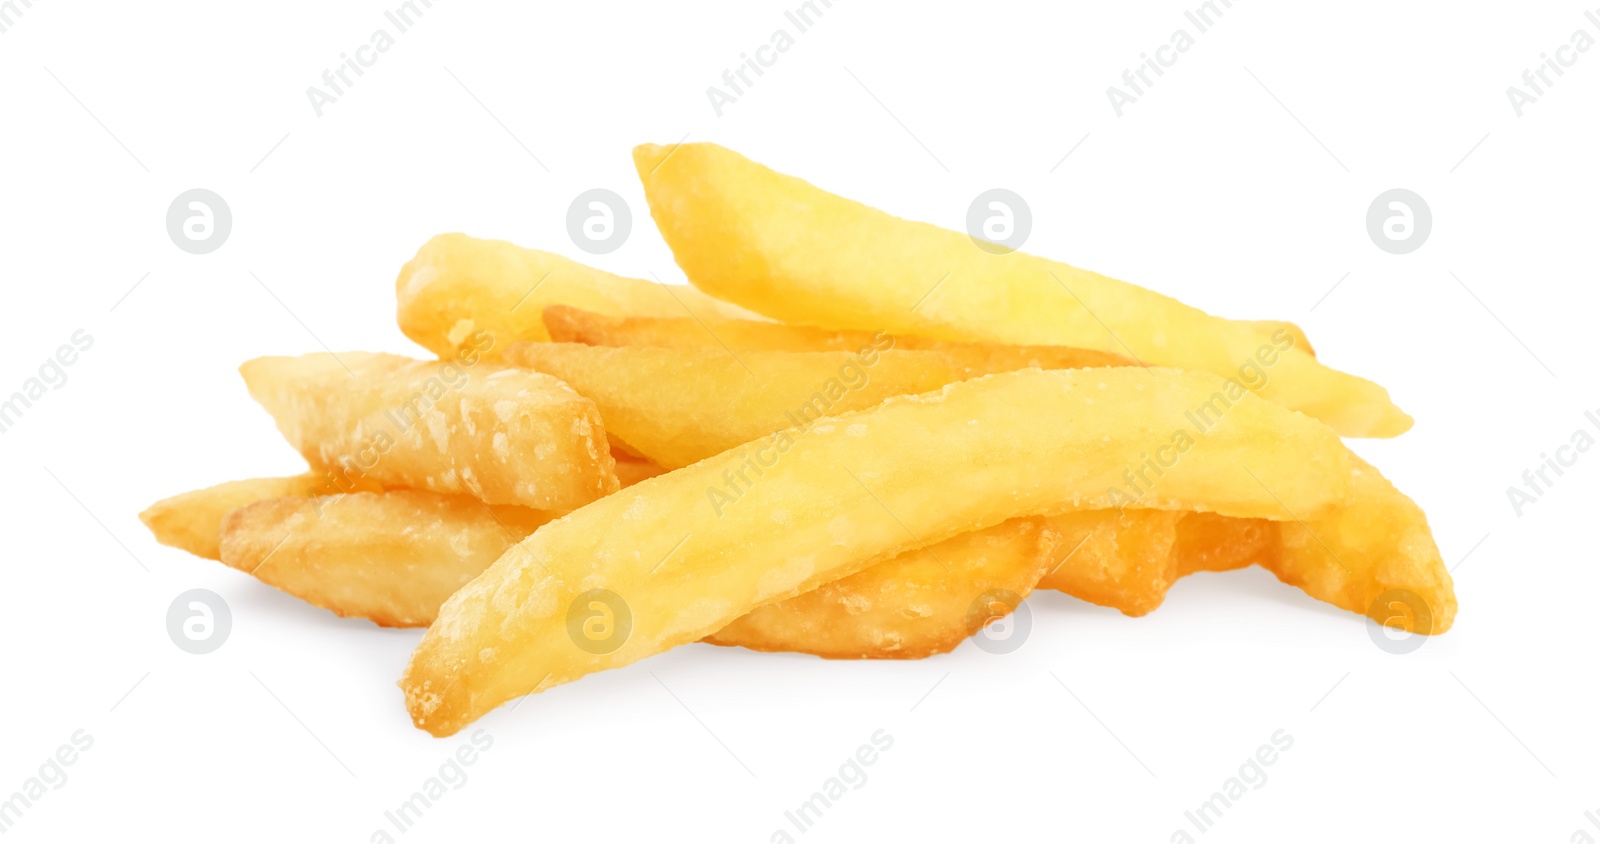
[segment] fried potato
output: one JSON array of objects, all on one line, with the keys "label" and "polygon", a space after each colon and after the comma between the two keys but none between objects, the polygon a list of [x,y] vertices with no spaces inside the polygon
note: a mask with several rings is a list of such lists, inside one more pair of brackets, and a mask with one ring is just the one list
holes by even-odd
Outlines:
[{"label": "fried potato", "polygon": [[[1130,368],[1053,371],[1025,370],[955,383],[934,394],[895,397],[868,411],[846,414],[812,426],[768,458],[758,458],[759,443],[743,446],[601,499],[543,527],[448,599],[407,666],[402,685],[414,724],[435,735],[450,735],[509,699],[632,662],[714,633],[757,607],[788,598],[858,572],[875,560],[1019,517],[1113,506],[1122,473],[1173,447],[1188,409],[1226,388],[1221,379],[1201,373]],[[1149,508],[1208,511],[1241,517],[1268,517],[1285,505],[1301,513],[1323,514],[1343,501],[1349,473],[1346,451],[1332,431],[1314,421],[1246,393],[1217,424],[1190,441],[1141,502]],[[752,465],[759,468],[726,504],[715,493]],[[948,479],[962,478],[961,495],[948,495]]]},{"label": "fried potato", "polygon": [[[1412,633],[1437,634],[1448,631],[1458,610],[1451,577],[1440,555],[1422,510],[1365,461],[1351,454],[1351,476],[1347,503],[1332,513],[1314,517],[1301,514],[1278,524],[1282,550],[1266,564],[1282,581],[1298,587],[1311,596]],[[1409,593],[1423,602],[1408,613],[1396,615],[1391,605]],[[1395,600],[1378,601],[1387,594]]]},{"label": "fried potato", "polygon": [[[714,318],[616,317],[564,306],[551,306],[545,310],[545,322],[552,340],[600,346],[648,346],[673,348],[724,349],[731,352],[754,351],[856,351],[881,340],[883,333],[831,330],[767,322]],[[1050,369],[1134,365],[1131,359],[1099,351],[1061,346],[1018,346],[990,343],[960,343],[903,335],[889,337],[890,347],[907,351],[939,351],[965,370],[969,377],[1031,367]]]},{"label": "fried potato", "polygon": [[969,235],[901,219],[773,171],[717,145],[696,143],[665,148],[648,144],[635,149],[635,160],[655,221],[690,281],[706,292],[783,321],[845,329],[879,330],[951,340],[1075,346],[1126,355],[1148,365],[1201,370],[1236,379],[1262,396],[1315,417],[1347,436],[1397,436],[1412,423],[1377,384],[1328,368],[1294,343],[1286,329],[1268,341],[1251,325],[1218,318],[1144,288],[1020,252],[997,253],[977,247]]},{"label": "fried potato", "polygon": [[494,347],[485,351],[492,357],[511,342],[548,340],[540,312],[549,304],[564,303],[618,315],[757,317],[741,308],[714,299],[691,287],[666,285],[613,275],[547,252],[525,248],[503,241],[478,239],[462,234],[442,234],[428,241],[402,269],[396,281],[399,325],[406,336],[446,360],[474,347],[474,338],[482,332],[494,340]]},{"label": "fried potato", "polygon": [[1297,325],[1291,322],[1268,320],[1257,320],[1253,321],[1234,321],[1246,326],[1261,336],[1271,339],[1281,331],[1291,340],[1293,346],[1315,357],[1315,352],[1303,330]]},{"label": "fried potato", "polygon": [[825,416],[873,406],[891,396],[926,392],[962,378],[962,373],[937,353],[884,351],[870,344],[859,352],[745,352],[736,357],[723,350],[640,347],[599,347],[562,343],[524,343],[507,350],[508,362],[552,375],[597,404],[610,432],[655,463],[670,469],[682,467],[777,431],[801,428]]},{"label": "fried potato", "polygon": [[234,481],[184,493],[155,502],[138,516],[160,543],[183,550],[205,559],[220,560],[219,535],[223,519],[231,511],[261,500],[290,496],[308,496],[332,491],[331,480],[315,472],[295,476],[263,478]]},{"label": "fried potato", "polygon": [[560,511],[576,508],[619,488],[600,415],[594,404],[548,375],[481,361],[469,370],[456,363],[416,361],[386,354],[347,353],[258,358],[240,367],[251,394],[273,417],[283,435],[315,469],[342,478],[370,479],[385,485],[474,496],[486,502]]},{"label": "fried potato", "polygon": [[1113,509],[1061,514],[1050,519],[1050,527],[1061,534],[1069,555],[1053,563],[1038,585],[1042,589],[1056,589],[1092,603],[1113,607],[1130,616],[1141,616],[1159,607],[1176,576],[1172,550],[1184,513],[1154,510],[1117,510]]},{"label": "fried potato", "polygon": [[512,506],[491,506],[471,497],[408,490],[315,497],[286,497],[259,501],[229,513],[223,523],[220,546],[222,562],[301,599],[345,617],[367,618],[385,627],[426,626],[433,621],[443,600],[478,575],[507,549],[553,517],[549,513]]},{"label": "fried potato", "polygon": [[1046,530],[1046,519],[1020,518],[954,537],[924,549],[919,547],[793,598],[756,608],[705,639],[709,643],[767,651],[798,651],[836,659],[882,658],[915,659],[950,651],[974,633],[974,608],[984,605],[979,620],[987,623],[995,612],[1008,613],[1031,592],[1060,544],[1060,534]]}]

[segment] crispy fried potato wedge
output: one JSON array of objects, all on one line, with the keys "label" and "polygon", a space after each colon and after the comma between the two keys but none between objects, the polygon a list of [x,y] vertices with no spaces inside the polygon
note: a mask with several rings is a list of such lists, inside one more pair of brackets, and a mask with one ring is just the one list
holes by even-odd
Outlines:
[{"label": "crispy fried potato wedge", "polygon": [[[401,684],[415,725],[435,735],[450,735],[507,700],[649,656],[714,633],[759,606],[793,597],[915,547],[1021,517],[1112,506],[1124,472],[1171,448],[1186,428],[1187,410],[1226,388],[1222,379],[1202,373],[1134,368],[1025,370],[954,383],[935,393],[891,398],[873,409],[831,418],[797,434],[733,495],[723,485],[755,461],[759,444],[746,445],[601,499],[541,528],[448,600],[408,664]],[[1347,452],[1331,430],[1307,418],[1245,393],[1215,425],[1193,437],[1140,502],[1149,508],[1206,511],[1251,518],[1272,516],[1282,507],[1319,515],[1342,503],[1349,477]],[[946,483],[961,477],[962,495],[947,495]]]},{"label": "crispy fried potato wedge", "polygon": [[1011,612],[1031,591],[1052,560],[1061,535],[1046,530],[1046,519],[1032,517],[1011,520],[985,529],[962,534],[929,547],[913,549],[857,573],[785,600],[757,608],[704,639],[709,643],[767,651],[798,651],[836,659],[884,658],[915,659],[950,651],[997,615]]},{"label": "crispy fried potato wedge", "polygon": [[804,427],[822,417],[874,406],[890,396],[923,393],[961,379],[964,374],[938,353],[885,351],[870,344],[858,352],[747,352],[734,356],[724,350],[641,347],[600,347],[563,343],[523,343],[506,352],[508,362],[554,376],[597,404],[610,432],[655,463],[670,469],[682,467],[777,431]]},{"label": "crispy fried potato wedge", "polygon": [[[880,341],[884,334],[862,331],[830,330],[768,322],[711,318],[616,317],[565,306],[551,306],[545,310],[545,322],[552,340],[599,346],[646,346],[676,348],[721,349],[732,351],[857,351]],[[941,351],[971,376],[1024,368],[1065,369],[1088,367],[1134,365],[1131,359],[1105,352],[1061,346],[1020,346],[992,343],[961,343],[905,335],[889,337],[889,347],[906,351]]]},{"label": "crispy fried potato wedge", "polygon": [[427,242],[401,270],[396,282],[399,326],[409,338],[447,360],[477,346],[474,339],[481,333],[493,339],[493,348],[484,351],[492,357],[511,342],[549,340],[540,313],[549,304],[564,303],[610,314],[629,315],[759,318],[744,309],[716,300],[691,287],[667,285],[609,274],[551,253],[525,248],[503,241],[479,239],[455,233],[438,235]]},{"label": "crispy fried potato wedge", "polygon": [[1236,379],[1262,396],[1322,420],[1345,436],[1397,436],[1412,423],[1377,384],[1328,368],[1294,344],[1287,330],[1268,341],[1252,325],[1215,317],[1144,288],[1031,255],[982,248],[966,234],[901,219],[778,173],[715,144],[691,143],[667,148],[646,144],[635,149],[635,160],[655,221],[689,279],[703,291],[783,321],[834,328],[876,330],[954,340],[1075,346],[1126,355],[1146,364],[1201,370]]},{"label": "crispy fried potato wedge", "polygon": [[253,397],[273,416],[282,435],[319,471],[376,481],[387,487],[405,487],[451,494],[469,494],[491,504],[510,504],[566,512],[619,488],[604,428],[595,404],[548,375],[481,361],[469,369],[455,363],[417,361],[393,355],[360,353],[322,354],[293,357],[263,357],[245,363],[240,370]]},{"label": "crispy fried potato wedge", "polygon": [[266,499],[293,496],[308,496],[334,492],[331,480],[325,475],[314,473],[293,476],[250,479],[228,482],[184,493],[156,502],[138,515],[159,543],[184,550],[201,558],[220,560],[219,537],[223,518],[233,510]]},{"label": "crispy fried potato wedge", "polygon": [[[1280,522],[1281,551],[1266,564],[1280,579],[1321,600],[1367,616],[1380,623],[1422,634],[1445,633],[1453,624],[1457,609],[1452,578],[1443,562],[1422,510],[1365,461],[1351,454],[1351,478],[1347,503],[1332,513]],[[1409,608],[1397,612],[1396,604]]]},{"label": "crispy fried potato wedge", "polygon": [[224,520],[221,536],[221,562],[339,616],[366,618],[386,627],[425,626],[432,623],[442,602],[507,550],[554,516],[548,513],[515,506],[490,506],[472,497],[406,490],[316,497],[287,497],[259,501],[232,512]]}]

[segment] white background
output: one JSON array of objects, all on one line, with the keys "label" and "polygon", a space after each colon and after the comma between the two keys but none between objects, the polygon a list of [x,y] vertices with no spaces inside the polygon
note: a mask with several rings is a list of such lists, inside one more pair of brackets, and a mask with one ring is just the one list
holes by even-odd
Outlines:
[{"label": "white background", "polygon": [[[958,228],[979,191],[1006,186],[1031,203],[1035,229],[1025,249],[1132,280],[1228,317],[1297,320],[1329,364],[1382,381],[1418,423],[1401,439],[1351,443],[1426,509],[1461,599],[1456,629],[1405,657],[1379,650],[1360,617],[1313,601],[1257,569],[1183,580],[1158,612],[1136,620],[1053,593],[1034,595],[1032,638],[1006,657],[973,648],[914,663],[835,662],[698,645],[553,690],[482,720],[494,746],[401,839],[766,841],[779,828],[804,841],[1029,839],[1168,842],[1176,829],[1214,841],[1397,840],[1568,841],[1600,804],[1591,609],[1600,578],[1594,545],[1600,451],[1589,453],[1519,518],[1505,492],[1600,408],[1595,349],[1596,113],[1600,49],[1588,51],[1519,119],[1504,90],[1581,27],[1600,37],[1581,3],[1272,3],[1242,0],[1119,119],[1104,90],[1181,26],[1194,2],[915,4],[841,0],[719,118],[705,90],[782,26],[787,3],[521,4],[442,0],[319,118],[304,91],[381,26],[395,2],[129,3],[34,0],[0,37],[0,394],[9,395],[79,328],[95,345],[0,441],[6,551],[0,578],[0,798],[10,794],[79,728],[95,741],[5,840],[365,841],[471,734],[438,741],[412,728],[395,682],[419,634],[337,619],[223,567],[154,544],[134,515],[156,498],[223,480],[299,471],[301,464],[244,392],[235,367],[256,355],[359,348],[417,353],[393,325],[393,277],[432,233],[459,230],[562,252],[629,276],[683,278],[649,222],[628,152],[635,143],[711,140],[891,212]],[[594,186],[617,190],[634,208],[634,235],[619,252],[592,258],[574,249],[563,222],[569,201]],[[233,607],[233,635],[217,653],[195,657],[172,646],[163,623],[172,598],[196,586],[218,591]],[[231,240],[206,257],[178,251],[163,225],[172,198],[195,186],[221,193],[235,215]],[[1380,252],[1364,229],[1368,203],[1394,186],[1416,190],[1433,208],[1432,238],[1406,257]],[[801,836],[784,818],[880,728],[894,739],[868,776]],[[1184,819],[1280,728],[1295,738],[1268,775],[1202,836]]]}]

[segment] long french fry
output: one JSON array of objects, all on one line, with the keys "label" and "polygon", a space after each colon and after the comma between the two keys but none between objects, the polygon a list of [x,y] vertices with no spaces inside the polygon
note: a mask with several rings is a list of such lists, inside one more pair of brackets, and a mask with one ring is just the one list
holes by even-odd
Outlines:
[{"label": "long french fry", "polygon": [[[1242,518],[1270,517],[1286,506],[1300,513],[1324,514],[1343,502],[1349,475],[1347,451],[1327,427],[1245,393],[1215,425],[1193,437],[1185,434],[1187,410],[1227,388],[1221,379],[1201,373],[1128,368],[1053,371],[1025,370],[951,384],[935,394],[895,397],[868,411],[842,415],[796,435],[727,506],[717,506],[714,491],[756,462],[756,446],[741,447],[596,501],[537,531],[447,601],[413,656],[401,683],[414,724],[436,735],[450,735],[506,700],[634,661],[710,634],[759,606],[793,597],[911,548],[1024,516],[1114,506],[1123,474],[1157,454],[1175,456],[1141,503],[1151,508],[1211,511]],[[944,495],[943,483],[962,477],[963,496]]]},{"label": "long french fry", "polygon": [[695,289],[617,276],[547,252],[522,247],[503,241],[473,238],[463,234],[442,234],[428,241],[402,269],[396,281],[398,321],[404,334],[442,358],[451,359],[472,348],[480,331],[495,338],[498,345],[484,352],[492,358],[511,342],[549,340],[540,313],[548,304],[561,303],[617,315],[755,317],[749,311],[714,299]]},{"label": "long french fry", "polygon": [[[643,346],[690,349],[721,349],[729,351],[855,351],[884,341],[885,334],[862,331],[832,330],[747,320],[708,318],[616,317],[565,306],[550,306],[543,317],[553,341],[602,346]],[[1100,351],[1060,346],[1020,346],[992,343],[963,343],[905,335],[887,337],[887,348],[908,351],[939,351],[971,376],[1031,367],[1054,369],[1133,365],[1132,359]]]},{"label": "long french fry", "polygon": [[594,404],[550,376],[479,360],[471,369],[453,362],[423,362],[385,354],[349,353],[323,355],[257,358],[240,367],[251,394],[274,418],[280,431],[317,471],[331,473],[337,478],[369,479],[390,487],[405,487],[455,494],[469,494],[487,502],[561,511],[571,510],[619,488],[600,415]]},{"label": "long french fry", "polygon": [[666,148],[648,144],[635,149],[635,160],[655,221],[691,282],[706,292],[783,321],[834,328],[876,330],[954,340],[1077,346],[1130,356],[1145,364],[1202,370],[1236,379],[1262,396],[1318,418],[1346,436],[1397,436],[1412,423],[1377,384],[1325,367],[1284,332],[1267,342],[1252,324],[1221,319],[1144,288],[1020,252],[997,253],[977,247],[968,235],[898,218],[778,173],[715,144],[691,143]]}]

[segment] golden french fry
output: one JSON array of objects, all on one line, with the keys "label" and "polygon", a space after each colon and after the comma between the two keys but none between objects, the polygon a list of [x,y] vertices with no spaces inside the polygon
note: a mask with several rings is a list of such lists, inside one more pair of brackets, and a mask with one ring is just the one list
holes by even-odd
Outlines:
[{"label": "golden french fry", "polygon": [[494,357],[510,342],[548,340],[540,312],[551,303],[562,303],[618,315],[757,317],[746,310],[711,298],[691,287],[667,285],[610,274],[551,253],[525,248],[503,241],[479,239],[455,233],[435,236],[403,267],[396,281],[399,326],[408,337],[446,360],[473,348],[480,333],[493,338],[496,346],[482,351]]},{"label": "golden french fry", "polygon": [[690,280],[704,291],[784,321],[835,328],[876,330],[954,340],[1067,345],[1126,355],[1146,364],[1201,370],[1232,378],[1264,397],[1318,418],[1346,436],[1397,436],[1412,424],[1379,385],[1329,368],[1298,347],[1286,329],[1265,340],[1252,325],[1218,318],[1146,289],[1025,253],[982,248],[968,235],[898,218],[778,173],[715,144],[693,143],[666,148],[646,144],[635,149],[635,161],[656,223]]},{"label": "golden french fry", "polygon": [[858,352],[747,352],[734,356],[724,350],[641,347],[600,347],[561,343],[515,344],[506,354],[506,361],[554,376],[597,404],[610,432],[652,461],[670,469],[686,466],[776,431],[803,427],[822,417],[876,405],[890,396],[926,392],[963,377],[945,357],[936,353],[884,351],[870,343]]},{"label": "golden french fry", "polygon": [[386,354],[349,353],[257,358],[240,367],[251,394],[274,418],[280,431],[316,470],[331,473],[342,490],[346,479],[370,479],[388,487],[406,487],[450,494],[468,494],[492,504],[510,504],[556,511],[571,510],[619,488],[601,419],[595,404],[548,375],[481,361],[470,367],[452,362],[423,362]]},{"label": "golden french fry", "polygon": [[704,639],[709,643],[767,651],[797,651],[838,659],[880,658],[915,659],[949,651],[996,617],[1010,613],[1031,591],[1053,558],[1061,535],[1045,529],[1045,518],[1018,518],[988,528],[958,535],[925,549],[918,547],[841,579],[786,600],[758,607]]},{"label": "golden french fry", "polygon": [[427,626],[447,597],[479,574],[504,551],[552,518],[551,514],[514,506],[490,506],[472,497],[407,490],[314,497],[286,497],[259,501],[229,513],[222,526],[221,562],[339,616],[366,618],[386,627]]},{"label": "golden french fry", "polygon": [[[1202,373],[1132,368],[1025,370],[951,384],[934,394],[895,397],[870,410],[834,417],[795,435],[757,464],[760,443],[740,447],[598,500],[538,530],[448,600],[413,655],[401,683],[415,725],[435,735],[449,735],[511,698],[626,664],[714,633],[759,606],[793,597],[914,547],[1024,516],[1114,506],[1125,474],[1164,454],[1160,479],[1141,501],[1151,508],[1208,511],[1248,518],[1272,516],[1286,505],[1299,513],[1323,514],[1343,501],[1349,476],[1347,453],[1332,431],[1310,419],[1244,393],[1214,425],[1191,436],[1185,413],[1228,388],[1220,378]],[[719,502],[716,491],[753,465],[760,469],[728,502]],[[945,484],[959,476],[963,494],[949,496]]]},{"label": "golden french fry", "polygon": [[329,479],[314,472],[295,476],[263,478],[234,481],[184,493],[158,501],[139,514],[141,520],[160,543],[183,550],[200,557],[215,560],[220,560],[219,537],[223,519],[229,512],[257,501],[288,496],[308,496],[332,491]]},{"label": "golden french fry", "polygon": [[1266,564],[1282,581],[1298,587],[1313,597],[1367,616],[1380,623],[1422,634],[1445,633],[1453,624],[1457,608],[1452,578],[1444,565],[1422,510],[1365,461],[1351,454],[1349,494],[1346,504],[1331,513],[1279,521],[1281,551]]},{"label": "golden french fry", "polygon": [[[617,317],[565,306],[550,306],[543,316],[552,341],[601,346],[648,346],[674,348],[723,349],[731,351],[856,351],[880,340],[885,335],[862,331],[832,330],[738,319],[650,317]],[[1135,362],[1122,356],[1099,351],[1061,346],[1019,346],[991,343],[961,343],[905,335],[889,337],[891,347],[902,351],[939,351],[972,376],[1032,367],[1052,369],[1131,365]]]},{"label": "golden french fry", "polygon": [[1234,570],[1255,564],[1268,565],[1276,559],[1279,547],[1279,522],[1262,519],[1232,519],[1209,513],[1187,513],[1179,520],[1172,550],[1174,578],[1202,571],[1221,572]]}]

